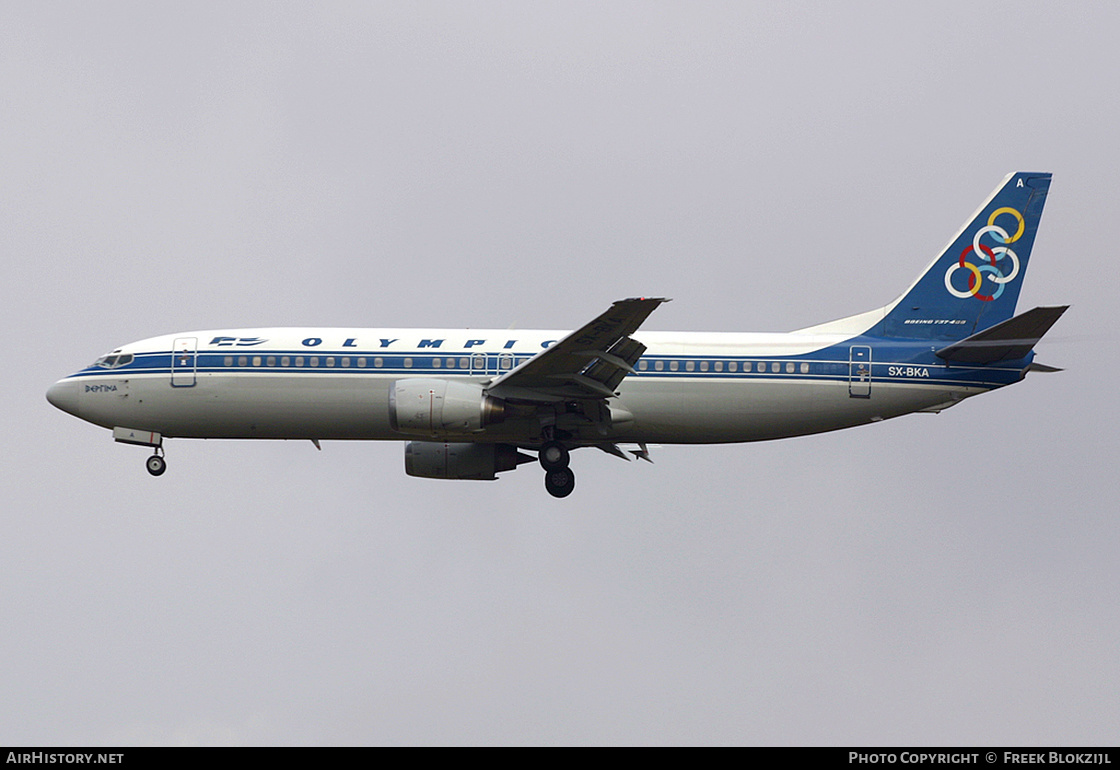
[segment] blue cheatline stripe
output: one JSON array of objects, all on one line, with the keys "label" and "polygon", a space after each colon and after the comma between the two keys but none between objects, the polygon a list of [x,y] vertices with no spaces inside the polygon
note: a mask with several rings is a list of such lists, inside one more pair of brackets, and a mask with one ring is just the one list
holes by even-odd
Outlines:
[{"label": "blue cheatline stripe", "polygon": [[[743,357],[706,357],[654,356],[645,358],[651,366],[628,376],[641,380],[832,382],[846,384],[850,381],[850,361],[833,359],[766,359]],[[343,358],[330,353],[318,355],[320,366],[267,366],[268,358],[296,357],[289,353],[278,352],[274,355],[244,356],[248,363],[241,365],[238,356],[233,356],[233,365],[225,366],[225,354],[198,354],[194,371],[199,374],[277,374],[371,376],[435,376],[484,377],[493,375],[476,370],[432,366],[433,355],[367,356],[367,367],[358,367],[352,359],[351,366],[326,366],[324,358]],[[1021,367],[964,368],[919,364],[903,361],[872,362],[872,381],[878,384],[912,384],[938,386],[997,387],[1015,382],[1021,377]],[[141,375],[171,377],[169,354],[139,354],[131,365],[113,369],[89,368],[70,377],[106,377],[117,378]],[[699,371],[699,363],[725,362],[724,371]],[[890,374],[892,369],[925,371],[928,376]],[[726,371],[726,365],[735,362],[739,371]],[[403,363],[405,358],[411,358],[415,365],[406,368]],[[383,360],[381,367],[371,365],[375,357]],[[254,357],[263,360],[260,366],[250,365]],[[180,374],[193,369],[189,366],[176,368]],[[752,364],[751,371],[741,371],[745,363]],[[801,372],[801,363],[810,366],[809,372]],[[654,369],[658,361],[666,366],[660,371]],[[669,369],[672,362],[678,362],[678,371]],[[437,356],[441,361],[449,357],[456,359],[460,356]],[[689,362],[695,365],[693,371],[686,370]],[[787,364],[794,365],[794,372],[787,371]],[[776,362],[780,370],[772,371]]]}]

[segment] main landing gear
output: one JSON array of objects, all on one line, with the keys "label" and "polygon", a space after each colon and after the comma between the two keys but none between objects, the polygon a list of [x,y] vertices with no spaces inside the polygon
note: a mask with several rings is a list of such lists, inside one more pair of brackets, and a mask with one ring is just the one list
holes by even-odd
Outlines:
[{"label": "main landing gear", "polygon": [[545,487],[549,494],[558,498],[562,498],[571,494],[575,485],[575,479],[573,471],[569,468],[570,456],[569,450],[560,442],[553,440],[543,444],[539,450],[538,459],[545,472]]}]

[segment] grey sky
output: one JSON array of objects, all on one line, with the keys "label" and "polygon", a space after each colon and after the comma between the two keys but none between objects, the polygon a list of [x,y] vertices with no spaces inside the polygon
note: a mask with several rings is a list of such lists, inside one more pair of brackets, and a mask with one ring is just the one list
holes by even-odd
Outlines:
[{"label": "grey sky", "polygon": [[[1116,274],[1099,244],[1116,216],[1117,10],[1107,3],[704,3],[0,3],[0,243],[7,377],[0,568],[0,744],[636,743],[1115,744],[1120,716],[1120,585],[1117,462]],[[1005,174],[1020,169],[1056,174],[1019,306],[1073,304],[1039,349],[1041,362],[1067,368],[948,410],[835,434],[754,445],[657,449],[653,467],[583,450],[573,458],[580,485],[571,499],[552,500],[529,465],[492,483],[422,481],[404,476],[401,444],[169,442],[169,473],[150,479],[140,451],[49,406],[42,395],[51,382],[124,342],[190,328],[283,325],[572,328],[623,296],[673,296],[648,322],[649,329],[788,330],[879,306],[902,290]]]}]

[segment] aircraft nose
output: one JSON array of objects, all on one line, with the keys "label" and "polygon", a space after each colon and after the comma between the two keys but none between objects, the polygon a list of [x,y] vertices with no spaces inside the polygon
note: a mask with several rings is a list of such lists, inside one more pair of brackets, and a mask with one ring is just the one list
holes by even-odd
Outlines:
[{"label": "aircraft nose", "polygon": [[48,390],[46,396],[48,401],[57,408],[76,416],[78,415],[78,401],[79,387],[78,383],[64,379],[53,384]]}]

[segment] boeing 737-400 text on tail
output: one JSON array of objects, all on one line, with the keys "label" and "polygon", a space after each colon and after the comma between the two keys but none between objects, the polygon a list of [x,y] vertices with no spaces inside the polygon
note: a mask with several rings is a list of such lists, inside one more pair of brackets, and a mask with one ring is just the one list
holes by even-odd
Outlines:
[{"label": "boeing 737-400 text on tail", "polygon": [[788,333],[638,332],[664,298],[623,299],[574,332],[519,330],[268,328],[179,332],[124,345],[50,387],[46,397],[57,408],[112,431],[116,441],[154,447],[146,467],[155,477],[165,472],[164,438],[195,438],[405,441],[405,472],[425,478],[489,480],[536,458],[544,468],[547,492],[563,498],[575,488],[568,452],[579,447],[596,447],[624,459],[649,459],[648,443],[685,444],[761,441],[835,430],[916,412],[938,412],[968,397],[1018,382],[1030,371],[1055,371],[1034,362],[1033,347],[1067,307],[1040,307],[1014,315],[1051,178],[1051,174],[1019,172],[1007,177],[911,286],[893,303],[872,311]]}]

